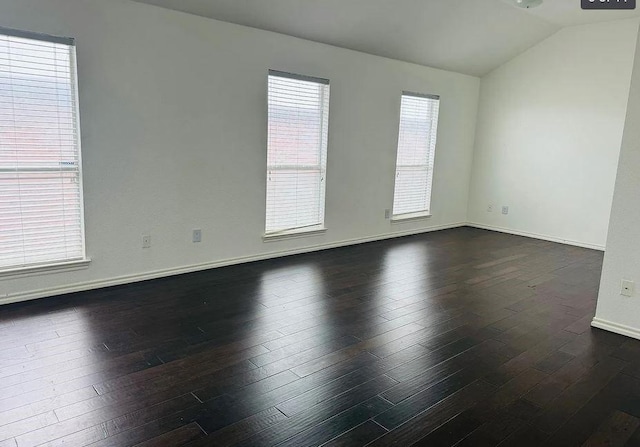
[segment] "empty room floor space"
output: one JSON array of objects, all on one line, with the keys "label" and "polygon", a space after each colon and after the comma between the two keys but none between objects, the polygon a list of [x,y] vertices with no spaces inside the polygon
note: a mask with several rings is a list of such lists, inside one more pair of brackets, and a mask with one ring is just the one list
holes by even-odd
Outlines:
[{"label": "empty room floor space", "polygon": [[589,327],[594,314],[603,258],[603,252],[471,228],[461,228],[234,266],[5,306],[0,311],[0,447],[71,446],[411,446],[523,446],[640,445],[640,341]]}]

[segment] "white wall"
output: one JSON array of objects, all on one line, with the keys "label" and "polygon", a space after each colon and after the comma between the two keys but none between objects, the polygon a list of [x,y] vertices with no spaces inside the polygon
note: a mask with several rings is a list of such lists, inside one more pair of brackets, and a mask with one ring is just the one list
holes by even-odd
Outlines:
[{"label": "white wall", "polygon": [[[638,27],[637,21],[633,19],[566,28],[482,78],[477,132],[469,202],[469,221],[481,226],[602,249],[605,243],[627,101]],[[509,206],[509,215],[501,215],[502,205]],[[487,211],[489,203],[495,205],[492,214]]]},{"label": "white wall", "polygon": [[[618,169],[610,223],[596,314],[592,325],[634,337],[640,339],[640,207],[638,206],[640,194],[640,45],[637,45],[628,109]],[[636,284],[634,296],[630,298],[620,295],[622,279],[634,281]]]},{"label": "white wall", "polygon": [[[256,257],[440,227],[465,223],[479,88],[479,79],[360,53],[121,0],[1,0],[0,5],[0,26],[77,38],[84,173],[87,249],[93,261],[87,270],[1,279],[0,303],[131,280]],[[326,235],[263,243],[266,175],[266,70],[275,69],[331,79],[326,222]],[[400,96],[403,90],[440,94],[442,99],[431,219],[395,225],[384,219],[384,210],[392,205]],[[203,243],[191,244],[191,229],[202,228]],[[152,249],[141,250],[142,234],[152,235]]]}]

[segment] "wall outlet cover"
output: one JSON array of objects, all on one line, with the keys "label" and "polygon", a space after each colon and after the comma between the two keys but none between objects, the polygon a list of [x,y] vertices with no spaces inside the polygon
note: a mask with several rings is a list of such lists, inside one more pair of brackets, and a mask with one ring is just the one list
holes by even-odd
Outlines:
[{"label": "wall outlet cover", "polygon": [[509,207],[507,206],[503,206],[502,209],[502,214],[504,215],[508,215],[509,213]]},{"label": "wall outlet cover", "polygon": [[632,297],[634,293],[635,283],[632,281],[627,280],[623,280],[622,282],[621,291],[621,295],[624,296],[628,297]]},{"label": "wall outlet cover", "polygon": [[200,243],[202,240],[202,231],[199,229],[195,229],[194,231],[193,229],[193,234],[192,239],[193,243]]}]

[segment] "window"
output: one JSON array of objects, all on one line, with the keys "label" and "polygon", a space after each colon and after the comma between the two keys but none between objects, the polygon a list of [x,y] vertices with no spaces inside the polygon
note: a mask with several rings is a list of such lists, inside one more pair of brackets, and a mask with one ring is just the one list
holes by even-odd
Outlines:
[{"label": "window", "polygon": [[325,183],[327,152],[329,99],[329,82],[325,80],[278,72],[270,71],[268,79],[268,138],[267,165],[266,236],[320,230],[324,227]]},{"label": "window", "polygon": [[394,194],[393,219],[402,219],[429,215],[434,162],[437,133],[439,106],[439,97],[432,95],[423,95],[404,92],[402,96],[396,170],[395,190]]},{"label": "window", "polygon": [[83,220],[75,60],[75,48],[72,39],[58,38],[0,29],[0,270],[10,270],[70,262],[85,259],[83,228]]}]

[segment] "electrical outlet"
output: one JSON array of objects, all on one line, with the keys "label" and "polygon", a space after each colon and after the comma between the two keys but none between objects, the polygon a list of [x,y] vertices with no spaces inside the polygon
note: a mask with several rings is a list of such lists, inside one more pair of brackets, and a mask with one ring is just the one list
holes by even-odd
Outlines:
[{"label": "electrical outlet", "polygon": [[635,283],[632,281],[627,280],[623,280],[621,288],[621,292],[620,292],[622,296],[631,297],[632,297],[634,293]]},{"label": "electrical outlet", "polygon": [[492,213],[494,209],[494,205],[493,204],[489,204],[487,208],[487,212]]},{"label": "electrical outlet", "polygon": [[143,249],[150,248],[151,246],[151,238],[149,235],[146,235],[142,236],[142,247]]},{"label": "electrical outlet", "polygon": [[195,243],[200,243],[202,240],[202,233],[200,229],[195,229],[194,231],[193,229],[192,242]]},{"label": "electrical outlet", "polygon": [[502,214],[504,215],[508,215],[509,213],[509,207],[507,206],[502,206]]},{"label": "electrical outlet", "polygon": [[384,214],[385,218],[386,219],[390,219],[391,213],[390,209],[386,209]]}]

